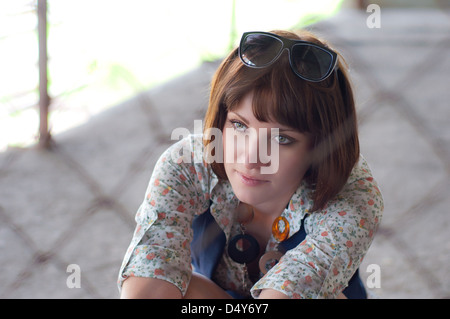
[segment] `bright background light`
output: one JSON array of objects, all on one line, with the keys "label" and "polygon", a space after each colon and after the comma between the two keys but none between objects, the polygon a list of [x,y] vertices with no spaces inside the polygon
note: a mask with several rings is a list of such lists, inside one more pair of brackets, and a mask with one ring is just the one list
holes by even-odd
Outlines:
[{"label": "bright background light", "polygon": [[[139,0],[118,1],[113,0],[48,0],[48,52],[49,94],[51,98],[49,125],[53,135],[85,122],[92,116],[142,91],[163,83],[196,67],[202,62],[222,58],[237,42],[242,32],[253,30],[289,29],[302,26],[335,13],[344,0],[172,0],[157,1]],[[38,49],[36,8],[36,1],[24,0],[0,0],[0,152],[11,146],[23,147],[35,143],[39,125],[38,102]]]}]

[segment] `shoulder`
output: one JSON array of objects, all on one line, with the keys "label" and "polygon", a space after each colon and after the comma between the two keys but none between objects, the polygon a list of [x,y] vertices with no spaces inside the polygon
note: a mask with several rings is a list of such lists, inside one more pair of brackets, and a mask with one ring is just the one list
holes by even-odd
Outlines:
[{"label": "shoulder", "polygon": [[356,164],[346,184],[341,192],[339,193],[338,198],[342,198],[344,200],[349,200],[353,203],[353,200],[360,199],[358,203],[364,206],[372,206],[381,212],[384,208],[384,204],[382,195],[378,184],[372,173],[367,161],[361,156],[359,160]]},{"label": "shoulder", "polygon": [[342,230],[342,227],[356,227],[356,229],[364,229],[369,230],[371,237],[381,221],[384,205],[383,197],[377,182],[373,176],[368,164],[362,155],[354,167],[350,176],[347,182],[341,191],[335,198],[331,200],[323,210],[312,213],[310,223],[315,225],[327,223],[335,225],[334,229]]},{"label": "shoulder", "polygon": [[198,134],[191,134],[178,140],[174,140],[174,143],[167,148],[160,158],[160,161],[179,164],[203,164],[203,150],[202,135]]},{"label": "shoulder", "polygon": [[195,135],[189,135],[175,142],[164,151],[156,163],[155,170],[160,168],[161,166],[166,167],[170,167],[176,170],[187,170],[191,173],[210,170],[203,158],[203,150],[202,135],[197,134]]},{"label": "shoulder", "polygon": [[210,165],[205,162],[203,155],[204,154],[203,139],[201,134],[191,134],[175,142],[163,152],[156,164],[153,171],[153,179],[157,179],[164,182],[173,188],[174,186],[183,187],[196,188],[199,193],[209,193],[211,189],[217,182],[217,177],[214,173]]},{"label": "shoulder", "polygon": [[383,198],[377,182],[375,179],[367,162],[361,155],[359,160],[355,165],[346,184],[336,198],[329,203],[329,209],[339,210],[341,208],[345,207],[349,210],[360,215],[365,215],[370,211],[374,218],[381,215],[384,208]]}]

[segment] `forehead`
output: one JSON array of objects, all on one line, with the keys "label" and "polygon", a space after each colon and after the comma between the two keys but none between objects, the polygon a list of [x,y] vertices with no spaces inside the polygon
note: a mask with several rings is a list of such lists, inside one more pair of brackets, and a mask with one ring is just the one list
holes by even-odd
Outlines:
[{"label": "forehead", "polygon": [[310,131],[304,123],[305,116],[301,111],[301,102],[291,95],[287,97],[283,96],[283,92],[275,92],[271,89],[263,88],[259,87],[247,92],[244,92],[241,97],[237,99],[236,103],[232,104],[227,107],[227,112],[231,112],[243,116],[248,120],[252,119],[259,122],[263,126],[272,127],[276,127],[282,130],[290,130],[305,133]]},{"label": "forehead", "polygon": [[287,126],[279,122],[275,119],[273,117],[267,118],[263,121],[257,118],[258,117],[254,114],[253,99],[253,92],[249,92],[237,103],[233,109],[229,110],[228,114],[236,116],[246,123],[243,123],[252,126],[257,126],[263,128],[279,128],[280,132],[287,131],[299,132],[301,131],[295,128],[296,127]]},{"label": "forehead", "polygon": [[271,118],[264,117],[263,119],[256,114],[254,106],[254,92],[252,91],[245,94],[239,101],[239,102],[234,105],[234,107],[229,109],[229,113],[237,115],[248,122],[257,122],[277,125],[280,126],[280,123],[270,117]]}]

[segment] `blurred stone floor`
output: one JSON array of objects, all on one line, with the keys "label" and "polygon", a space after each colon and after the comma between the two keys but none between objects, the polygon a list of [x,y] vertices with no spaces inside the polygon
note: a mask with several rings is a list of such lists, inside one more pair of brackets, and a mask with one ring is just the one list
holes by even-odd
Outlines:
[{"label": "blurred stone floor", "polygon": [[[219,63],[206,63],[197,69],[175,80],[137,96],[95,117],[86,124],[55,136],[53,149],[45,151],[36,148],[10,149],[0,155],[0,298],[119,298],[116,281],[120,264],[134,229],[134,215],[142,200],[154,163],[164,149],[173,142],[169,136],[175,127],[185,127],[193,131],[194,120],[202,118],[207,105],[209,82]],[[367,285],[372,285],[373,264],[380,270],[380,287],[367,288],[372,298],[450,298],[450,240],[449,231],[450,181],[450,13],[448,7],[431,8],[381,8],[381,28],[369,28],[366,22],[370,13],[347,7],[337,15],[309,28],[330,41],[344,56],[350,66],[358,106],[361,149],[381,187],[385,200],[384,217],[373,244],[360,269]],[[66,268],[73,264],[78,265],[81,272],[81,288],[68,288],[67,281],[71,274]]]}]

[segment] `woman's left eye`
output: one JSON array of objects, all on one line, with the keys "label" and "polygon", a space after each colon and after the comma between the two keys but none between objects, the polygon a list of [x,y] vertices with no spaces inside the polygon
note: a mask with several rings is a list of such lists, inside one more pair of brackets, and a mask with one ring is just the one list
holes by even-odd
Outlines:
[{"label": "woman's left eye", "polygon": [[284,136],[278,135],[279,136],[275,136],[274,138],[277,143],[281,145],[286,145],[291,143],[292,142],[289,138]]}]

